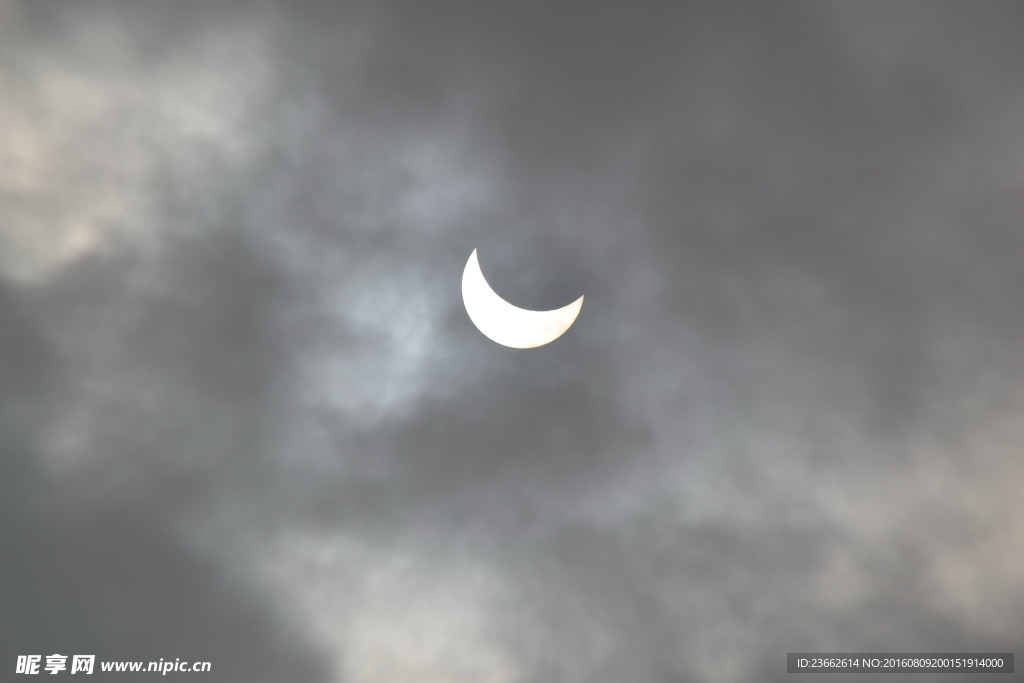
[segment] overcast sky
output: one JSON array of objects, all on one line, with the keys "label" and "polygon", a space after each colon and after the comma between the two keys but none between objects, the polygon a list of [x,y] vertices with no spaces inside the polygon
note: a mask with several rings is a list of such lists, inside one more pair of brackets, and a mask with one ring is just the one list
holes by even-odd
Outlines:
[{"label": "overcast sky", "polygon": [[[708,683],[784,681],[787,651],[1013,651],[1024,632],[1024,9],[1018,2],[279,2],[0,2],[0,670],[13,671],[17,654],[95,654],[100,659],[211,660],[213,672],[176,679],[268,683]],[[461,303],[461,269],[474,248],[495,291],[522,308],[553,309],[587,295],[576,325],[550,346],[520,351],[493,344],[473,327]]]}]

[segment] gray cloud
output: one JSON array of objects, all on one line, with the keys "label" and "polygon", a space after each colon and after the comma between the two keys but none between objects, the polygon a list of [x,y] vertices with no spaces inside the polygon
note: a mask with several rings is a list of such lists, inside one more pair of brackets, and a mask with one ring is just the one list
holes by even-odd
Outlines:
[{"label": "gray cloud", "polygon": [[[211,659],[215,680],[782,681],[786,651],[1012,651],[1022,609],[1021,405],[1022,182],[1019,10],[1007,5],[794,3],[631,7],[614,4],[175,4],[95,2],[61,10],[10,2],[0,37],[11,97],[1,104],[0,237],[4,526],[13,561],[5,564],[5,656],[68,650],[110,657]],[[460,307],[458,277],[473,247],[495,289],[522,306],[547,309],[587,295],[581,318],[562,340],[541,349],[513,353],[479,336]]]}]

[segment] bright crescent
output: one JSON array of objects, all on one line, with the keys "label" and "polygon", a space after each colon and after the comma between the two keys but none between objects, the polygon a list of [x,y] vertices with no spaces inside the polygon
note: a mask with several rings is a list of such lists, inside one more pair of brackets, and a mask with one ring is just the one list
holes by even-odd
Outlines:
[{"label": "bright crescent", "polygon": [[546,311],[536,311],[519,308],[507,302],[494,292],[484,277],[478,259],[477,250],[473,250],[465,268],[462,281],[462,292],[465,306],[470,319],[482,333],[496,343],[513,348],[534,348],[550,343],[566,332],[574,322],[582,306],[584,296],[562,308]]}]

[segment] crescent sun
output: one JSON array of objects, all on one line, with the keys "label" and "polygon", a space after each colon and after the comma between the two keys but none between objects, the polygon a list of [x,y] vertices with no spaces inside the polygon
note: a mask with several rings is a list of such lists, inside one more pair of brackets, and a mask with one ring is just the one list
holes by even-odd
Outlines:
[{"label": "crescent sun", "polygon": [[576,319],[583,303],[583,296],[572,303],[559,309],[544,311],[536,311],[519,308],[502,299],[489,285],[481,270],[477,253],[474,248],[463,273],[462,291],[465,307],[471,320],[482,333],[496,343],[513,348],[534,348],[550,343],[566,332]]}]

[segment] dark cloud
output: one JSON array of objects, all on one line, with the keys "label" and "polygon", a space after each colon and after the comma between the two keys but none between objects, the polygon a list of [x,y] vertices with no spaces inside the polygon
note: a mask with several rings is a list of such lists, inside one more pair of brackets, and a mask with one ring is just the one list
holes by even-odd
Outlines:
[{"label": "dark cloud", "polygon": [[[215,680],[782,681],[786,651],[1008,651],[1023,628],[1019,441],[1024,330],[1021,207],[1020,11],[1007,4],[710,4],[625,7],[619,3],[235,4],[89,2],[64,11],[23,2],[3,6],[0,35],[12,96],[0,104],[3,214],[0,299],[5,541],[5,653],[94,652],[102,657],[211,659]],[[473,247],[495,289],[523,307],[553,308],[586,294],[581,317],[565,337],[539,350],[510,351],[479,336],[461,309],[458,276]]]},{"label": "dark cloud", "polygon": [[[4,323],[0,352],[6,382],[1,404],[4,429],[0,539],[5,549],[3,601],[7,615],[2,623],[3,659],[12,668],[17,654],[94,654],[101,659],[213,661],[218,681],[278,680],[293,676],[300,680],[323,680],[326,675],[319,652],[308,650],[265,613],[265,600],[230,568],[200,557],[171,525],[171,499],[183,505],[181,484],[165,468],[158,473],[160,490],[145,496],[124,476],[131,463],[117,462],[118,485],[135,491],[118,491],[112,485],[99,500],[93,479],[111,480],[117,475],[89,473],[53,483],[41,462],[41,444],[56,407],[79,398],[59,395],[69,389],[68,376],[74,367],[48,342],[26,304],[32,298],[6,284],[0,297],[0,316]],[[104,444],[92,434],[88,447],[107,447],[128,458],[135,454],[123,443]],[[156,452],[138,455],[152,466]],[[97,679],[113,678],[96,671]]]}]

